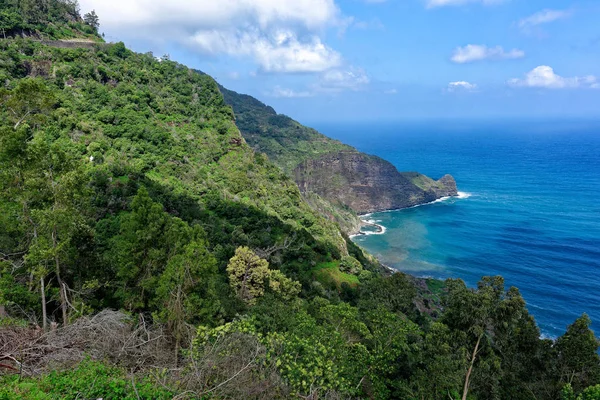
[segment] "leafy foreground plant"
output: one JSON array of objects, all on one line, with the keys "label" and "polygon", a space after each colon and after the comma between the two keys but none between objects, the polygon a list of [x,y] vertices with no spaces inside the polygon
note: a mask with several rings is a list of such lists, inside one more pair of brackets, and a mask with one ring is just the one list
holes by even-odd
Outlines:
[{"label": "leafy foreground plant", "polygon": [[0,399],[12,400],[23,399],[32,399],[39,400],[64,398],[65,399],[125,399],[129,400],[144,399],[172,399],[174,394],[160,385],[150,377],[135,378],[136,376],[116,367],[89,360],[85,360],[72,369],[57,371],[41,377],[20,379],[16,376],[5,377],[1,378]]}]

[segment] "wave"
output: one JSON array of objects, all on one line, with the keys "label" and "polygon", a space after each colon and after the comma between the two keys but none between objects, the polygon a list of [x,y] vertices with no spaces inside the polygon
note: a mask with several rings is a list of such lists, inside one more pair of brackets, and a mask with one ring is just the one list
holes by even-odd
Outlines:
[{"label": "wave", "polygon": [[387,232],[387,228],[381,225],[378,225],[380,229],[380,231],[375,231],[371,232],[367,231],[362,231],[361,229],[361,232],[359,236],[379,235],[382,235],[386,233]]},{"label": "wave", "polygon": [[358,234],[350,235],[350,239],[362,236],[378,235],[382,235],[387,232],[387,228],[380,224],[381,220],[367,219],[364,218],[373,214],[367,214],[362,216],[361,220],[365,225],[370,226],[377,229],[374,231],[366,231],[361,228]]},{"label": "wave", "polygon": [[[377,228],[377,230],[375,231],[363,231],[362,228],[360,232],[361,234],[362,235],[382,235],[386,233],[388,229],[384,226],[377,223],[373,220],[364,220],[362,221],[369,225]],[[376,222],[380,222],[382,221],[378,221]]]},{"label": "wave", "polygon": [[[423,203],[408,207],[397,209],[384,210],[375,212],[376,213],[392,213],[415,208],[428,205],[444,202],[448,200],[455,199],[468,199],[474,194],[465,192],[458,192],[458,196],[445,196],[430,202]],[[361,214],[357,215],[364,221],[369,222],[363,219],[365,218],[369,218],[375,213],[371,213]]]}]

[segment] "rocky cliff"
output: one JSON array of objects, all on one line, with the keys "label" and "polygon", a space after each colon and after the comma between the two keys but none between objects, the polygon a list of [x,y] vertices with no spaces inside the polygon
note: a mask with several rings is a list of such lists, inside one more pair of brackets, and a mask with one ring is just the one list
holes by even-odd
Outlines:
[{"label": "rocky cliff", "polygon": [[385,210],[405,208],[430,202],[443,197],[457,195],[456,182],[452,176],[447,175],[437,181],[416,172],[401,173],[390,163],[378,157],[356,152],[339,152],[327,154],[316,159],[305,160],[294,171],[294,177],[302,193],[314,192],[331,202],[346,205],[358,213],[366,213]]}]

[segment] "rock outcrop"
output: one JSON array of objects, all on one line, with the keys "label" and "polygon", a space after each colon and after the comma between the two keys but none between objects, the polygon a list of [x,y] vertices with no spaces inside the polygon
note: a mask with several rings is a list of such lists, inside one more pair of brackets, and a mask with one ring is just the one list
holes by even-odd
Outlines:
[{"label": "rock outcrop", "polygon": [[394,209],[400,209],[431,202],[443,197],[457,195],[456,182],[452,176],[447,175],[436,181],[424,175],[414,172],[401,173],[390,163],[378,157],[356,152],[338,152],[324,155],[316,159],[305,160],[294,170],[294,178],[303,193],[314,192],[331,202],[346,205],[358,213],[366,213]]}]

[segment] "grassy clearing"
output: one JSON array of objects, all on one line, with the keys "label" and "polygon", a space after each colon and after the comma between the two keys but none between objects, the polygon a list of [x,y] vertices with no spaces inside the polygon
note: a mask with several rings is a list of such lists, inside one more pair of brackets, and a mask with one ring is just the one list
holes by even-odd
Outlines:
[{"label": "grassy clearing", "polygon": [[348,274],[340,271],[339,266],[339,261],[331,261],[333,262],[322,263],[317,265],[313,270],[314,278],[324,284],[329,284],[334,283],[338,289],[341,288],[342,283],[346,283],[352,287],[356,287],[360,283],[358,277],[354,275]]}]

